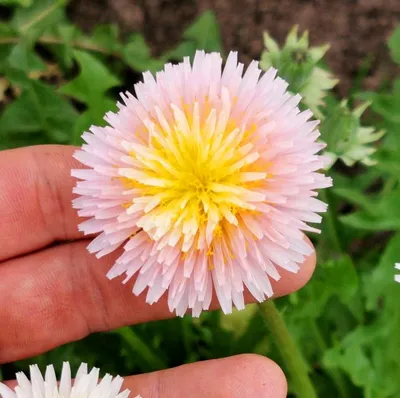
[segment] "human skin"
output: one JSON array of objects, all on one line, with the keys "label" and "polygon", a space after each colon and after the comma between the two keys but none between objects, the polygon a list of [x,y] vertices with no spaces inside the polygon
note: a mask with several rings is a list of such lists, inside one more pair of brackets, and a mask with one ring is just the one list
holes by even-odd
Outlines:
[{"label": "human skin", "polygon": [[[0,152],[0,364],[34,356],[66,343],[81,339],[93,332],[105,331],[128,325],[173,317],[163,299],[151,306],[145,303],[145,294],[137,297],[132,294],[130,284],[122,285],[120,280],[108,281],[106,273],[121,252],[116,252],[99,260],[85,250],[91,237],[83,237],[76,225],[81,222],[72,206],[74,179],[70,175],[70,169],[82,167],[72,156],[75,147],[47,145],[10,150]],[[228,358],[201,362],[161,371],[125,378],[125,387],[132,390],[133,396],[140,393],[143,398],[216,397],[242,398],[253,397],[279,398],[286,397],[287,391],[286,379],[281,369],[272,360],[251,353]],[[277,282],[271,280],[276,298],[298,290],[308,282],[314,270],[316,259],[314,253],[306,259],[297,275],[280,269],[281,279]],[[246,294],[246,302],[252,302],[251,294]],[[211,306],[216,309],[219,303],[215,300]]]}]

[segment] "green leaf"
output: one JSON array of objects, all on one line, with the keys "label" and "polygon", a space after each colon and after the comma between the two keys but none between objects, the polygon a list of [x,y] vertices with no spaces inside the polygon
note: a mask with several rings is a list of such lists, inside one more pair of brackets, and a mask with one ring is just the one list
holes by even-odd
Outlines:
[{"label": "green leaf", "polygon": [[373,213],[362,209],[349,215],[342,216],[339,218],[342,223],[348,226],[358,229],[375,231],[400,230],[400,187],[391,192],[379,197],[372,198],[369,207],[375,206],[375,209]]},{"label": "green leaf", "polygon": [[366,195],[358,189],[346,188],[333,188],[333,192],[340,197],[346,200],[350,203],[359,206],[368,213],[375,215],[377,214],[377,209],[374,201],[367,195]]},{"label": "green leaf", "polygon": [[13,49],[18,42],[18,39],[16,33],[8,24],[0,22],[0,73],[3,73],[8,64],[8,58]]},{"label": "green leaf", "polygon": [[53,38],[59,42],[55,44],[47,44],[51,50],[55,55],[61,67],[66,70],[70,69],[73,65],[74,59],[74,46],[77,42],[89,43],[89,41],[77,27],[73,25],[65,23],[61,23],[53,26],[45,32],[43,36],[43,40],[52,41],[48,38]]},{"label": "green leaf", "polygon": [[193,57],[198,47],[195,41],[185,41],[181,43],[175,48],[166,53],[166,57],[169,59],[178,60],[182,60],[185,56]]},{"label": "green leaf", "polygon": [[195,42],[197,49],[201,49],[210,52],[216,51],[217,52],[222,52],[222,42],[219,29],[218,23],[215,14],[211,11],[207,10],[198,19],[193,22],[193,24],[188,27],[183,34],[183,38],[187,40]]},{"label": "green leaf", "polygon": [[377,152],[375,157],[377,161],[376,169],[380,170],[380,171],[393,176],[398,180],[400,180],[400,164],[399,160],[400,152],[400,148],[392,147],[387,149],[383,148]]},{"label": "green leaf", "polygon": [[126,346],[133,355],[137,356],[147,365],[146,370],[149,370],[148,367],[153,370],[165,369],[167,366],[156,353],[152,351],[150,347],[131,329],[133,328],[126,327],[113,332],[121,336],[126,345]]},{"label": "green leaf", "polygon": [[67,0],[34,0],[28,8],[18,8],[15,13],[11,22],[14,29],[15,29],[24,35],[34,36],[36,38],[46,29],[64,20],[64,12],[63,7]]},{"label": "green leaf", "polygon": [[34,100],[34,94],[27,90],[21,94],[21,96],[9,105],[0,118],[0,134],[4,140],[4,135],[12,134],[36,132],[42,130],[42,125],[39,113],[37,113],[36,104]]},{"label": "green leaf", "polygon": [[85,51],[75,50],[74,52],[74,56],[78,63],[80,68],[80,73],[75,79],[61,87],[59,91],[66,95],[76,99],[81,102],[86,104],[90,108],[104,112],[105,108],[104,104],[107,91],[111,88],[121,84],[120,80],[115,76],[111,72],[105,65],[96,58]]},{"label": "green leaf", "polygon": [[390,37],[388,41],[388,45],[391,52],[391,55],[393,59],[396,63],[400,65],[400,26],[398,26],[394,31]]},{"label": "green leaf", "polygon": [[114,25],[100,25],[95,27],[91,39],[92,42],[98,45],[105,50],[112,54],[120,51],[122,46],[119,40],[119,31],[118,26]]},{"label": "green leaf", "polygon": [[111,110],[112,111],[116,109],[116,105],[115,102],[107,98],[102,98],[104,99],[95,106],[97,107],[90,107],[85,111],[79,115],[74,126],[70,141],[69,143],[72,145],[81,145],[83,142],[81,136],[83,132],[88,130],[93,124],[100,125],[104,125],[104,115]]},{"label": "green leaf", "polygon": [[290,301],[293,308],[293,319],[316,319],[322,315],[328,302],[332,297],[336,296],[342,303],[347,304],[352,300],[357,291],[359,282],[356,270],[351,258],[347,255],[343,255],[336,259],[332,259],[318,265],[312,280],[299,292],[295,295],[296,299]]},{"label": "green leaf", "polygon": [[331,157],[333,163],[338,157],[348,166],[352,166],[359,161],[365,165],[370,166],[377,162],[370,157],[375,153],[376,149],[372,144],[382,138],[385,132],[383,131],[376,131],[374,127],[366,127],[361,125],[360,117],[370,104],[365,103],[352,110],[348,106],[347,101],[345,99],[339,104],[334,105],[326,110],[327,117],[322,121],[320,129],[322,140],[327,143],[326,155]]},{"label": "green leaf", "polygon": [[371,273],[367,274],[364,279],[364,294],[366,298],[366,306],[369,311],[378,310],[381,304],[380,299],[383,295],[388,297],[390,300],[399,293],[400,295],[400,285],[394,283],[394,275],[398,273],[398,271],[394,269],[394,264],[400,262],[400,233],[396,233],[392,238],[387,245],[384,252],[381,257],[377,266],[373,269]]},{"label": "green leaf", "polygon": [[[356,385],[366,387],[370,394],[373,390],[375,394],[378,392],[373,386],[379,383],[376,373],[373,368],[373,365],[366,351],[364,346],[368,338],[371,338],[366,330],[362,328],[358,328],[347,336],[344,341],[333,349],[326,352],[324,359],[324,365],[330,368],[339,368],[345,371],[351,378],[352,382]],[[387,396],[382,394],[382,395],[365,395],[371,397],[375,396],[377,398]],[[383,393],[381,389],[379,393]]]},{"label": "green leaf", "polygon": [[28,7],[32,5],[33,1],[34,0],[0,0],[0,5],[15,5],[24,7]]},{"label": "green leaf", "polygon": [[125,62],[132,68],[137,71],[141,72],[148,71],[155,72],[161,69],[164,64],[164,60],[152,58],[151,52],[142,35],[138,34],[134,34],[129,37],[127,42],[122,49],[122,55]]},{"label": "green leaf", "polygon": [[10,104],[5,110],[0,119],[0,135],[5,141],[10,140],[16,135],[23,133],[36,133],[43,132],[47,138],[43,141],[51,140],[59,143],[68,142],[77,114],[73,107],[66,100],[56,93],[52,87],[40,82],[31,80],[29,87],[26,87],[19,98]]},{"label": "green leaf", "polygon": [[351,259],[348,255],[343,255],[340,259],[329,261],[322,266],[324,274],[325,284],[326,288],[331,289],[339,298],[344,303],[351,301],[358,290],[358,276],[354,265]]},{"label": "green leaf", "polygon": [[35,52],[32,46],[28,44],[21,40],[12,50],[8,58],[8,61],[11,66],[17,69],[20,69],[26,72],[35,71],[41,71],[45,69],[45,64]]},{"label": "green leaf", "polygon": [[221,326],[225,329],[232,332],[235,336],[239,336],[244,333],[250,320],[257,312],[257,305],[247,305],[245,309],[240,311],[234,310],[231,314],[225,315],[221,318]]},{"label": "green leaf", "polygon": [[116,110],[116,102],[107,97],[107,91],[112,88],[120,84],[120,80],[115,76],[111,72],[102,62],[90,54],[84,51],[74,50],[74,56],[80,67],[79,75],[73,80],[60,88],[60,92],[77,100],[83,103],[87,106],[87,110],[78,118],[74,127],[71,139],[71,144],[80,144],[80,135],[93,124],[100,125],[104,125],[104,118],[105,112]]},{"label": "green leaf", "polygon": [[371,107],[375,112],[379,114],[384,118],[393,123],[400,124],[400,118],[399,114],[400,106],[400,79],[396,79],[393,85],[393,88],[391,92],[384,92],[380,93],[376,92],[368,92],[360,93],[355,97],[362,99],[371,103]]},{"label": "green leaf", "polygon": [[398,332],[400,327],[400,314],[398,310],[398,305],[400,298],[400,286],[394,282],[394,264],[400,257],[400,234],[396,234],[390,241],[382,255],[377,266],[370,272],[365,273],[363,279],[363,290],[367,303],[367,309],[374,312],[370,314],[368,324],[361,324],[347,334],[344,339],[338,341],[333,348],[327,351],[324,357],[324,363],[327,367],[340,369],[347,373],[355,385],[363,388],[365,397],[378,398],[393,398],[400,395],[400,385],[398,381],[398,375],[400,371],[400,364],[398,360],[400,353],[400,337]]}]

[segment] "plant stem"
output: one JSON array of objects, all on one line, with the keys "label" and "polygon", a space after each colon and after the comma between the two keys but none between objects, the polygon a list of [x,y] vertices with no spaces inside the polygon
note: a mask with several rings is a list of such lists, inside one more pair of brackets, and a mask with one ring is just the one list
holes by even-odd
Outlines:
[{"label": "plant stem", "polygon": [[60,3],[59,1],[52,4],[39,13],[39,14],[29,21],[20,27],[20,31],[23,33],[33,26],[38,23],[45,18],[54,11],[61,6],[61,1]]},{"label": "plant stem", "polygon": [[121,336],[127,345],[128,349],[129,347],[135,355],[140,357],[153,370],[158,370],[167,368],[167,366],[161,358],[129,327],[126,327],[112,332]]},{"label": "plant stem", "polygon": [[[83,49],[111,56],[118,58],[122,58],[122,54],[118,52],[112,52],[103,47],[97,45],[93,43],[86,39],[80,40],[72,40],[68,42],[72,47],[77,48]],[[65,41],[55,36],[49,35],[44,35],[38,38],[36,42],[40,44],[57,45],[62,45],[67,43]],[[0,38],[0,45],[5,44],[18,44],[21,38],[15,35],[14,37],[10,37]]]},{"label": "plant stem", "polygon": [[296,393],[299,398],[317,398],[316,392],[308,375],[307,366],[288,329],[281,314],[271,299],[259,305],[259,310],[267,325],[273,337],[276,346],[285,364],[293,383],[295,393]]}]

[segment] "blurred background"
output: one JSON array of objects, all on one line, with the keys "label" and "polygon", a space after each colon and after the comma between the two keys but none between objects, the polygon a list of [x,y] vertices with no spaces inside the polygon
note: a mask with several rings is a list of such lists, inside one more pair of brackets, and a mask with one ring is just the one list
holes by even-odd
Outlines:
[{"label": "blurred background", "polygon": [[193,20],[207,10],[213,10],[220,26],[223,47],[227,50],[235,49],[239,51],[243,62],[259,58],[263,48],[262,34],[267,29],[272,36],[282,43],[291,27],[298,24],[301,30],[309,30],[314,45],[329,43],[331,47],[326,57],[329,66],[341,80],[338,90],[342,95],[346,94],[352,85],[352,80],[368,57],[373,57],[373,65],[364,84],[369,88],[377,88],[383,76],[394,71],[387,48],[384,43],[400,19],[400,2],[396,0],[339,0],[335,1],[323,0],[245,0],[238,2],[227,0],[165,0],[143,0],[139,1],[125,0],[90,0],[86,1],[71,1],[69,7],[71,18],[83,29],[90,30],[100,23],[117,23],[123,32],[141,31],[151,47],[154,54],[160,54],[170,49],[180,42],[183,33]]},{"label": "blurred background", "polygon": [[[275,66],[289,82],[289,88],[304,95],[304,105],[311,108],[321,121],[322,139],[328,144],[326,154],[332,158],[330,173],[335,186],[321,197],[331,205],[324,218],[321,235],[311,237],[317,249],[318,265],[311,282],[300,291],[276,302],[306,362],[309,373],[319,396],[338,398],[400,398],[400,285],[394,283],[394,262],[400,262],[400,31],[400,0],[246,0],[240,1],[208,0],[0,0],[0,149],[50,143],[79,145],[81,133],[92,124],[103,124],[104,112],[114,110],[119,91],[133,88],[144,70],[159,71],[165,62],[179,62],[183,56],[193,56],[195,50],[220,51],[225,55],[231,50],[239,50],[240,60],[247,65],[252,59],[262,59],[261,67]],[[198,320],[189,317],[128,327],[108,333],[94,334],[81,341],[66,345],[36,358],[0,366],[0,380],[12,378],[17,370],[26,370],[29,363],[37,362],[42,368],[53,362],[59,370],[64,359],[76,366],[83,361],[111,373],[125,375],[146,372],[200,360],[251,352],[271,357],[285,369],[285,365],[256,306],[249,306],[245,311],[226,316],[218,311],[204,314]],[[301,398],[296,392],[289,377],[289,396]],[[298,33],[291,29],[299,24]],[[307,29],[310,37],[302,36]]]}]

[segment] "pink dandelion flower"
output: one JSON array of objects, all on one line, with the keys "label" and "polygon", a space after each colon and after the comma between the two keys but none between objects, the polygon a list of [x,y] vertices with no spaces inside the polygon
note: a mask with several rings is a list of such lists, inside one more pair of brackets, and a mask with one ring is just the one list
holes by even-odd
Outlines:
[{"label": "pink dandelion flower", "polygon": [[168,64],[154,77],[148,72],[144,73],[144,82],[135,85],[136,97],[129,93],[121,94],[124,104],[119,104],[119,112],[106,114],[107,127],[93,127],[82,136],[86,144],[74,156],[89,169],[72,170],[72,175],[79,179],[73,192],[81,196],[72,202],[80,216],[91,218],[78,226],[85,234],[100,233],[87,248],[100,258],[123,245],[124,251],[107,275],[112,278],[125,274],[125,283],[136,275],[132,293],[139,295],[147,288],[147,303],[155,303],[167,292],[169,309],[182,316],[189,307],[194,317],[209,308],[214,290],[224,313],[230,313],[234,304],[239,310],[244,308],[243,292],[247,288],[260,303],[273,295],[270,278],[278,281],[280,268],[296,273],[311,249],[303,239],[303,231],[319,231],[306,224],[320,222],[321,218],[317,213],[326,211],[326,205],[317,199],[316,190],[330,186],[331,180],[319,172],[326,160],[317,153],[325,146],[315,141],[320,135],[316,127],[319,121],[310,121],[312,113],[298,109],[300,95],[293,96],[286,92],[288,84],[272,68],[262,76],[257,62],[252,62],[245,73],[234,52],[230,54],[223,69],[221,54],[198,51],[191,66],[189,58],[177,65]]}]

